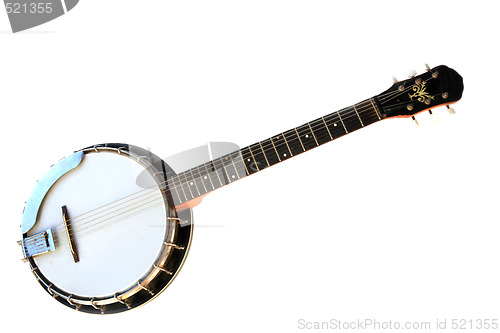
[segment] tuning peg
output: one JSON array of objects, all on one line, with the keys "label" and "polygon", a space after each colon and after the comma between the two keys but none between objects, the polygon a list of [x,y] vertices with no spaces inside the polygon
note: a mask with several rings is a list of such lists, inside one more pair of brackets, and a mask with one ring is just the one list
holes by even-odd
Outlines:
[{"label": "tuning peg", "polygon": [[455,112],[454,108],[452,108],[448,105],[446,105],[447,109],[447,111],[450,115],[454,115],[455,113]]},{"label": "tuning peg", "polygon": [[412,116],[412,119],[415,123],[418,128],[419,124],[415,117],[416,116]]},{"label": "tuning peg", "polygon": [[412,78],[416,76],[417,74],[418,73],[414,70],[411,70],[408,74],[409,78]]},{"label": "tuning peg", "polygon": [[392,77],[393,83],[398,83],[399,82],[397,78],[394,76]]},{"label": "tuning peg", "polygon": [[435,121],[439,119],[439,114],[437,113],[433,113],[432,110],[428,110],[428,111],[430,115],[430,117],[429,117],[431,121]]},{"label": "tuning peg", "polygon": [[430,72],[431,70],[430,66],[426,63],[425,66],[427,72]]}]

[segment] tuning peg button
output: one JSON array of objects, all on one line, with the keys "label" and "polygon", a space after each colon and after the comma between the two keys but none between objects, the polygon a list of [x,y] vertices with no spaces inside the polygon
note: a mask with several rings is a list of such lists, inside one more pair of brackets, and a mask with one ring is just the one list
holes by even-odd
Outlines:
[{"label": "tuning peg button", "polygon": [[394,83],[398,83],[399,82],[397,78],[394,76],[393,75],[392,79]]},{"label": "tuning peg button", "polygon": [[431,121],[435,121],[439,119],[439,117],[438,113],[435,113],[431,111],[433,110],[428,110],[429,114],[430,114],[429,116],[429,120]]},{"label": "tuning peg button", "polygon": [[431,71],[431,69],[429,65],[427,64],[425,64],[426,71],[429,72]]},{"label": "tuning peg button", "polygon": [[455,108],[452,108],[448,105],[446,105],[447,109],[447,111],[450,115],[454,115],[456,113],[454,109]]},{"label": "tuning peg button", "polygon": [[418,73],[414,70],[411,70],[408,74],[409,78],[412,78],[416,76],[417,74]]}]

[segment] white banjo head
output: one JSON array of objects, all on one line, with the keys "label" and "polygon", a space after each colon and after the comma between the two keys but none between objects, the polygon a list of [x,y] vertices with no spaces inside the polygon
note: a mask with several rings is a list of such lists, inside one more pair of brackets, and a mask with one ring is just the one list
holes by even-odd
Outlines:
[{"label": "white banjo head", "polygon": [[192,220],[191,209],[177,214],[171,202],[166,184],[173,171],[161,159],[147,151],[137,147],[120,144],[105,144],[84,149],[78,153],[76,163],[67,168],[69,162],[64,160],[53,166],[50,173],[40,181],[26,205],[23,221],[23,250],[33,272],[40,283],[51,295],[65,305],[81,311],[106,314],[124,311],[141,305],[152,299],[168,286],[182,266],[189,248],[192,230]]}]

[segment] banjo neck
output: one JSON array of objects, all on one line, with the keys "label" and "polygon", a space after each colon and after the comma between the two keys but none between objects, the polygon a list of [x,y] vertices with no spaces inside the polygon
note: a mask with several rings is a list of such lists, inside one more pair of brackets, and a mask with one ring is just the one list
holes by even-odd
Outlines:
[{"label": "banjo neck", "polygon": [[180,173],[168,181],[169,191],[175,206],[180,208],[197,205],[203,196],[217,189],[260,171],[352,132],[386,118],[382,112],[376,97],[374,97],[337,111],[248,146]]},{"label": "banjo neck", "polygon": [[417,76],[412,76],[408,79],[396,82],[387,90],[380,94],[353,105],[307,123],[208,162],[181,173],[168,180],[168,191],[175,206],[180,210],[194,206],[200,202],[202,197],[210,192],[283,161],[371,124],[387,118],[409,118],[421,112],[428,111],[432,113],[431,109],[442,106],[452,104],[461,99],[463,90],[463,79],[456,71],[443,65],[432,68],[428,67],[426,72]]}]

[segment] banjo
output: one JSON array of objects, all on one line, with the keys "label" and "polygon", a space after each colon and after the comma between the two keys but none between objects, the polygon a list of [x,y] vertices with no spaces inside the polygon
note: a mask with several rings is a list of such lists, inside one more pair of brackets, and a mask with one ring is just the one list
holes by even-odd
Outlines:
[{"label": "banjo", "polygon": [[123,312],[140,306],[152,300],[168,287],[179,273],[189,251],[193,228],[192,209],[210,192],[349,133],[384,119],[400,117],[413,117],[418,113],[446,105],[450,112],[455,112],[448,106],[460,100],[463,90],[463,79],[457,72],[445,66],[427,68],[427,72],[395,83],[385,92],[358,103],[177,174],[165,161],[149,151],[132,145],[114,143],[94,145],[77,151],[55,164],[39,181],[26,203],[21,224],[23,258],[40,284],[55,300],[73,309],[87,313],[108,314]]}]

